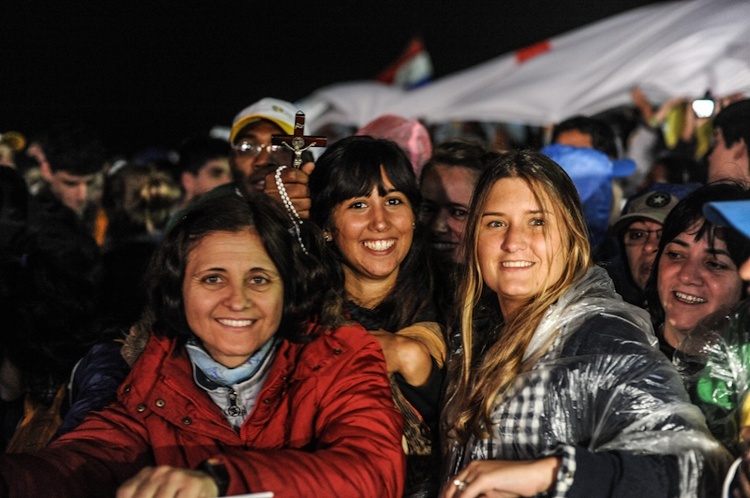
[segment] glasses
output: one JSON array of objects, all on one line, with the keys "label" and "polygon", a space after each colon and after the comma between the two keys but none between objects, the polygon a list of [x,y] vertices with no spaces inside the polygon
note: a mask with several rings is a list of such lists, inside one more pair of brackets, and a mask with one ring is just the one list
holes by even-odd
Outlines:
[{"label": "glasses", "polygon": [[639,229],[626,229],[624,237],[624,244],[627,246],[637,246],[644,245],[649,239],[652,233],[654,234],[655,242],[659,242],[662,235],[662,229],[653,230]]},{"label": "glasses", "polygon": [[248,142],[242,142],[237,144],[232,144],[232,149],[242,155],[246,155],[252,157],[256,157],[260,155],[265,148],[269,154],[279,154],[277,153],[288,151],[283,145],[264,145]]}]

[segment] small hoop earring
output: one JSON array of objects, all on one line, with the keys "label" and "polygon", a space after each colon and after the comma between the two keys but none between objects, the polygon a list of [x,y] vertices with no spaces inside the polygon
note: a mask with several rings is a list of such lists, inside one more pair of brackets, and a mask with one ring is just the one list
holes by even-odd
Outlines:
[{"label": "small hoop earring", "polygon": [[326,242],[330,242],[332,239],[330,235],[324,235],[324,239]]}]

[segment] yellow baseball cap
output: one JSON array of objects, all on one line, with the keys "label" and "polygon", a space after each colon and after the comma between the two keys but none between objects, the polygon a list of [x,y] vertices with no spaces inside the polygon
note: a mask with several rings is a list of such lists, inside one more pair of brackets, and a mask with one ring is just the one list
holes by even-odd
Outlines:
[{"label": "yellow baseball cap", "polygon": [[233,143],[240,131],[248,125],[258,120],[265,119],[272,122],[281,128],[283,132],[290,135],[294,133],[294,124],[296,112],[296,108],[290,103],[285,101],[273,98],[264,98],[240,111],[234,119],[231,129],[229,141]]}]

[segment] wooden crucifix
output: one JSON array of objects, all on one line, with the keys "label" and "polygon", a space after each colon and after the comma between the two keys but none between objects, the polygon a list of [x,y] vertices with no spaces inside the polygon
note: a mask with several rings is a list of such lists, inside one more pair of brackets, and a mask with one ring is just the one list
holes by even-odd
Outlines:
[{"label": "wooden crucifix", "polygon": [[302,164],[302,153],[312,147],[324,147],[327,143],[327,138],[320,136],[304,136],[305,115],[302,111],[298,111],[295,116],[294,131],[294,135],[289,135],[273,134],[271,141],[272,145],[282,145],[294,153],[293,168],[300,168]]}]

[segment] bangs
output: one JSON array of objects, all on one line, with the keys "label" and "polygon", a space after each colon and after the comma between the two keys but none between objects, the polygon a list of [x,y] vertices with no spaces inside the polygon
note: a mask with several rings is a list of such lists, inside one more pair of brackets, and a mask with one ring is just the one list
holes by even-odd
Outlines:
[{"label": "bangs", "polygon": [[[348,199],[359,197],[368,197],[373,189],[376,185],[381,196],[386,191],[383,176],[381,173],[381,164],[371,158],[367,158],[363,160],[348,164],[346,168],[342,168],[339,172],[339,177],[337,180],[337,188],[334,192],[331,200],[334,204],[338,204]],[[385,168],[387,177],[393,181]]]},{"label": "bangs", "polygon": [[310,178],[309,186],[312,203],[309,216],[319,227],[326,227],[331,223],[330,217],[336,206],[350,199],[369,196],[376,186],[380,195],[386,195],[385,177],[392,184],[394,189],[404,194],[411,205],[412,212],[416,215],[421,201],[421,196],[414,171],[409,160],[400,148],[391,141],[364,136],[354,136],[340,140],[327,149],[320,157]]},{"label": "bangs", "polygon": [[385,182],[386,177],[396,190],[405,194],[411,204],[413,210],[418,208],[420,201],[420,194],[416,182],[416,178],[410,164],[390,150],[379,147],[371,147],[367,154],[349,154],[350,158],[344,158],[346,166],[337,169],[336,188],[332,193],[331,202],[335,205],[352,198],[369,196],[374,187],[378,187],[378,193],[382,196],[388,192]]}]

